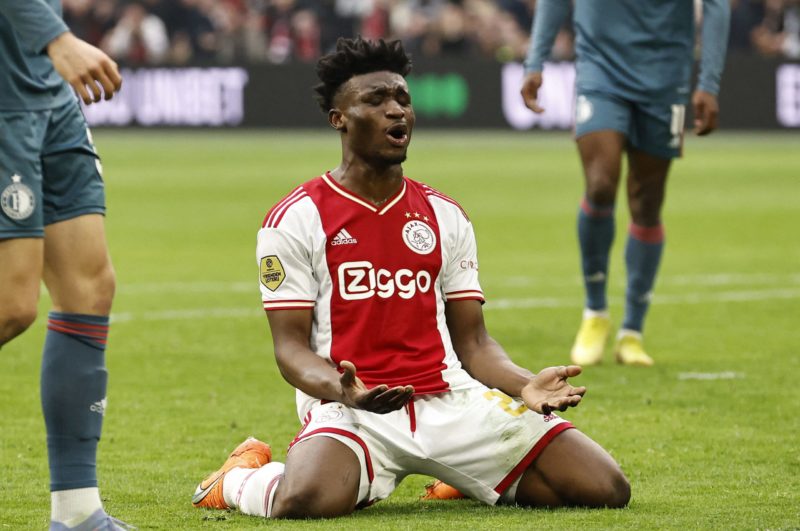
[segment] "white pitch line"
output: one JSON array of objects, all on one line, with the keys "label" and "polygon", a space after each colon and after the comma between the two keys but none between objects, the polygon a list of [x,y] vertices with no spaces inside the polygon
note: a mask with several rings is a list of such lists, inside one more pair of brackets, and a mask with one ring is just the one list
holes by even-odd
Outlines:
[{"label": "white pitch line", "polygon": [[[767,290],[733,291],[698,294],[668,295],[654,295],[653,303],[657,305],[664,304],[703,304],[721,302],[745,302],[765,300],[775,300],[800,298],[800,289],[773,289]],[[486,304],[486,309],[524,309],[577,307],[581,304],[573,298],[522,298],[518,299],[499,299],[495,301],[489,300]]]},{"label": "white pitch line", "polygon": [[701,373],[683,372],[678,374],[678,380],[719,380],[742,379],[746,378],[744,374],[731,371],[723,371],[725,372],[713,373]]},{"label": "white pitch line", "polygon": [[[655,305],[670,304],[707,304],[725,302],[748,302],[770,300],[800,299],[800,289],[771,289],[767,290],[732,291],[702,294],[664,295],[654,297]],[[236,308],[197,308],[185,310],[175,309],[138,313],[126,312],[112,314],[112,321],[118,324],[136,320],[151,321],[161,321],[215,318],[249,318],[264,314],[260,308]],[[491,300],[486,303],[486,310],[493,310],[553,308],[580,308],[580,300],[573,297],[568,298],[528,298]]]},{"label": "white pitch line", "polygon": [[[744,286],[777,284],[782,285],[795,285],[800,284],[800,274],[778,274],[756,273],[750,274],[728,273],[721,273],[717,274],[700,274],[659,276],[657,286]],[[493,281],[491,275],[482,284],[494,284],[506,287],[546,286],[563,287],[576,287],[581,285],[581,279],[578,274],[571,278],[563,277],[511,276]],[[620,275],[612,275],[612,282],[621,285],[625,284],[624,274]]]}]

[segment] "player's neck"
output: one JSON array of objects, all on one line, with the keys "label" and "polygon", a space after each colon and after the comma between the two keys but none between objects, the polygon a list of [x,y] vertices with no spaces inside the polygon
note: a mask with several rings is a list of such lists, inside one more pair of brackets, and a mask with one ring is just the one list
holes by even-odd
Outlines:
[{"label": "player's neck", "polygon": [[381,168],[377,168],[371,165],[347,163],[343,160],[341,165],[330,172],[331,177],[338,183],[348,190],[361,197],[368,200],[376,206],[380,206],[401,189],[403,184],[403,173],[401,164],[393,164]]}]

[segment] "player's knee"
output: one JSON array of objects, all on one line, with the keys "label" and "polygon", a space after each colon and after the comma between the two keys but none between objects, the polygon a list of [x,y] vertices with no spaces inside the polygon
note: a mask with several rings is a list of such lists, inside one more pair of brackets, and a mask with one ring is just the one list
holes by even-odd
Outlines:
[{"label": "player's knee", "polygon": [[630,483],[620,469],[610,471],[604,475],[597,477],[597,481],[592,486],[587,494],[586,505],[596,507],[621,508],[626,507],[630,499],[631,493]]},{"label": "player's knee", "polygon": [[341,516],[353,513],[356,504],[342,496],[342,492],[331,489],[326,489],[319,486],[305,488],[280,490],[276,497],[271,517],[296,519],[305,518],[327,518]]},{"label": "player's knee", "polygon": [[9,304],[0,309],[0,346],[19,335],[32,325],[37,316],[36,305],[25,306],[17,304]]},{"label": "player's knee", "polygon": [[613,179],[602,177],[596,177],[587,180],[586,196],[587,200],[593,205],[600,207],[610,206],[614,204],[616,197],[616,184]]},{"label": "player's knee", "polygon": [[93,280],[94,287],[92,291],[92,295],[93,299],[91,303],[93,313],[100,315],[107,315],[110,313],[116,288],[116,277],[114,271],[110,264],[96,274]]}]

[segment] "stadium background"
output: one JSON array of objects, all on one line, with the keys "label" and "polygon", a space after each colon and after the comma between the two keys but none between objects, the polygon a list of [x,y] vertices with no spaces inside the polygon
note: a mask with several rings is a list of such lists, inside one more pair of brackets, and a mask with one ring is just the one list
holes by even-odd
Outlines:
[{"label": "stadium background", "polygon": [[[411,78],[416,108],[423,126],[457,128],[567,129],[571,126],[573,35],[568,22],[558,35],[542,96],[547,112],[538,117],[523,107],[517,95],[535,0],[408,0],[218,0],[65,0],[65,18],[77,35],[100,47],[125,66],[126,87],[111,105],[95,106],[86,112],[93,125],[301,127],[320,127],[324,124],[313,105],[307,105],[314,78],[313,63],[320,54],[332,49],[338,36],[400,38],[415,58],[415,70]],[[723,129],[800,128],[800,3],[795,0],[738,0],[734,1],[729,53],[721,99]]]},{"label": "stadium background", "polygon": [[[517,362],[532,369],[564,363],[580,317],[582,295],[573,222],[582,188],[576,151],[568,130],[571,113],[571,35],[565,27],[548,74],[548,114],[538,119],[520,109],[515,85],[534,3],[519,1],[301,1],[149,0],[137,4],[114,0],[66,0],[66,16],[77,34],[108,49],[114,30],[138,21],[140,39],[116,38],[114,54],[126,70],[125,86],[116,99],[86,108],[94,133],[103,162],[108,194],[107,230],[118,279],[109,346],[109,403],[100,454],[101,493],[109,512],[144,529],[584,529],[796,529],[800,524],[800,400],[797,320],[800,316],[800,150],[797,2],[738,0],[735,5],[730,57],[722,85],[722,130],[703,140],[687,134],[686,157],[674,164],[664,216],[668,243],[648,323],[647,342],[658,364],[649,371],[607,363],[586,370],[577,382],[589,388],[585,403],[564,415],[612,452],[632,481],[631,507],[621,511],[534,511],[485,507],[474,502],[420,503],[417,499],[429,477],[411,476],[390,499],[345,519],[322,522],[272,522],[231,513],[195,510],[188,501],[198,481],[248,434],[269,441],[280,461],[298,428],[293,393],[276,368],[258,293],[254,255],[255,232],[267,209],[300,182],[338,164],[340,143],[311,98],[314,57],[330,47],[337,35],[398,36],[405,39],[418,64],[410,81],[419,118],[405,172],[457,198],[470,214],[478,237],[487,326]],[[44,289],[38,322],[0,352],[0,529],[44,529],[47,524],[47,464],[37,386],[48,299]],[[621,316],[627,214],[620,203],[610,285],[611,316]]]}]

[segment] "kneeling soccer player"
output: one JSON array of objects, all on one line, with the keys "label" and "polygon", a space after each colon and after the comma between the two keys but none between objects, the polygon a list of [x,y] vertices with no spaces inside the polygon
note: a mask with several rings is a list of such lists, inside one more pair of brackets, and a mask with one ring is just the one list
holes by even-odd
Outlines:
[{"label": "kneeling soccer player", "polygon": [[258,235],[257,254],[263,298],[282,375],[297,389],[298,411],[304,426],[290,446],[286,464],[271,462],[270,446],[252,438],[243,442],[220,469],[200,483],[192,500],[196,506],[225,509],[232,506],[249,515],[292,518],[339,516],[388,496],[407,474],[436,476],[467,495],[488,504],[504,503],[534,506],[624,507],[630,499],[630,485],[617,463],[600,446],[551,411],[578,405],[586,388],[571,386],[566,380],[581,373],[578,366],[552,367],[535,374],[514,364],[484,326],[475,239],[471,223],[457,202],[432,188],[402,175],[415,117],[405,77],[412,66],[400,43],[340,39],[336,51],[319,60],[317,96],[331,126],[341,134],[342,160],[338,167],[300,186],[270,210]]}]

